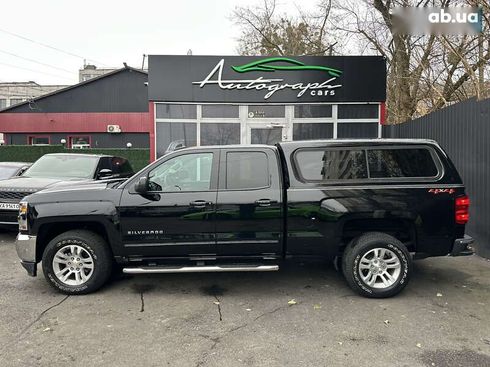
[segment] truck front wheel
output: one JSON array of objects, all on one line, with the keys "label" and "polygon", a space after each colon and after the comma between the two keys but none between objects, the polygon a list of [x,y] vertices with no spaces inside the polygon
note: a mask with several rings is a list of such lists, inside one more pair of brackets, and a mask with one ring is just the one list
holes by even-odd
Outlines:
[{"label": "truck front wheel", "polygon": [[112,264],[112,259],[111,252],[105,240],[95,233],[85,230],[72,230],[61,234],[56,237],[49,242],[44,251],[42,259],[42,266],[44,275],[46,279],[54,288],[63,293],[73,295],[90,293],[95,291],[105,284],[111,274]]},{"label": "truck front wheel", "polygon": [[388,234],[376,232],[370,232],[362,235],[352,241],[345,250],[342,260],[342,269],[347,282],[352,289],[363,296],[373,298],[384,298],[393,296],[401,292],[408,282],[412,270],[412,266],[410,254],[404,244]]}]

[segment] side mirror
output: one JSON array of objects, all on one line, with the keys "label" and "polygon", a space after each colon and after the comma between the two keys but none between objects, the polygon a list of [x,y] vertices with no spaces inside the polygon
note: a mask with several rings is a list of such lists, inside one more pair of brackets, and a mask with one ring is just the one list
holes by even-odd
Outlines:
[{"label": "side mirror", "polygon": [[21,168],[18,173],[17,176],[21,176],[29,167],[30,166],[25,166]]},{"label": "side mirror", "polygon": [[112,176],[113,174],[112,170],[108,169],[101,169],[98,173],[97,178],[100,179],[108,178]]},{"label": "side mirror", "polygon": [[139,194],[145,195],[148,191],[148,177],[146,176],[142,176],[144,177],[140,177],[136,184],[134,186],[134,190]]}]

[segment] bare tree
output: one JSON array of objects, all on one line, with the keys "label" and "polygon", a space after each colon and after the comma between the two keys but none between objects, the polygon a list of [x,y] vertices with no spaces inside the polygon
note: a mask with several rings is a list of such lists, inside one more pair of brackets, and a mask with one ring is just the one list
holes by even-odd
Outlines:
[{"label": "bare tree", "polygon": [[[448,104],[465,99],[471,96],[484,97],[487,92],[483,76],[490,60],[490,25],[488,14],[490,7],[486,0],[354,0],[336,0],[334,8],[335,16],[331,17],[334,25],[338,30],[352,35],[357,44],[355,45],[360,53],[375,53],[385,56],[388,64],[388,82],[387,86],[388,98],[388,121],[396,124],[443,107]],[[484,19],[483,34],[474,36],[438,36],[434,35],[414,36],[395,32],[393,10],[397,6],[448,6],[450,5],[461,5],[484,6]]]},{"label": "bare tree", "polygon": [[[299,10],[297,16],[278,14],[275,0],[264,0],[261,6],[236,8],[232,17],[241,28],[238,51],[244,55],[319,55],[332,54],[334,44],[339,54],[377,54],[386,57],[388,68],[387,93],[388,123],[400,123],[473,96],[481,98],[490,96],[489,85],[486,81],[490,72],[490,3],[486,0],[319,0],[317,11],[309,14]],[[483,31],[482,35],[453,36],[431,35],[416,36],[398,33],[394,26],[393,8],[404,6],[453,6],[458,5],[483,6]]]},{"label": "bare tree", "polygon": [[278,14],[275,0],[263,0],[262,6],[237,7],[232,14],[232,20],[241,27],[242,32],[239,41],[238,52],[243,55],[323,55],[327,53],[332,53],[332,42],[327,39],[327,22],[330,12],[331,0],[327,0],[322,6],[321,11],[314,15],[308,15],[298,10],[298,16],[289,16],[285,14]]}]

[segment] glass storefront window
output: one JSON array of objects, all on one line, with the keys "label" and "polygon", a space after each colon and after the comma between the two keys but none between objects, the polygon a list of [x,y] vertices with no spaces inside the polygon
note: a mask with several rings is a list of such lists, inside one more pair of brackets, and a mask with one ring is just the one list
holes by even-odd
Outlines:
[{"label": "glass storefront window", "polygon": [[201,123],[200,128],[201,135],[200,137],[201,141],[200,146],[210,145],[221,145],[236,144],[240,144],[240,123]]},{"label": "glass storefront window", "polygon": [[251,128],[250,133],[251,144],[260,144],[273,145],[277,143],[282,141],[283,127],[274,127],[272,128]]},{"label": "glass storefront window", "polygon": [[325,139],[329,139],[333,138],[333,123],[293,123],[293,140],[306,140]]},{"label": "glass storefront window", "polygon": [[184,147],[194,146],[198,144],[203,146],[216,145],[224,145],[245,143],[252,144],[274,144],[283,140],[305,140],[328,139],[338,138],[379,138],[379,104],[356,103],[352,104],[325,104],[265,105],[211,104],[191,104],[161,103],[155,103],[157,117],[156,122],[157,156],[161,156],[167,151],[172,151]]},{"label": "glass storefront window", "polygon": [[294,118],[317,118],[332,117],[332,105],[295,105],[294,108]]},{"label": "glass storefront window", "polygon": [[337,138],[378,138],[378,123],[347,123],[339,122],[337,126]]},{"label": "glass storefront window", "polygon": [[239,106],[235,105],[202,105],[202,118],[239,118]]},{"label": "glass storefront window", "polygon": [[167,152],[184,147],[196,146],[197,142],[197,123],[165,122],[158,122],[156,125],[157,146],[156,147],[158,158]]},{"label": "glass storefront window", "polygon": [[168,104],[156,103],[156,118],[175,119],[197,119],[197,105],[175,104]]},{"label": "glass storefront window", "polygon": [[338,119],[371,119],[378,118],[379,114],[379,104],[338,104]]},{"label": "glass storefront window", "polygon": [[249,105],[248,108],[248,118],[281,118],[285,117],[285,106],[275,105]]}]

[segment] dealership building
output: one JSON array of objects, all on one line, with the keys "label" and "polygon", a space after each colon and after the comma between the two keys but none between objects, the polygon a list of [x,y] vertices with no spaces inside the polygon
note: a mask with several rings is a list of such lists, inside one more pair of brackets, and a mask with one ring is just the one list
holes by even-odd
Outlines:
[{"label": "dealership building", "polygon": [[273,144],[279,141],[354,138],[381,138],[381,127],[385,118],[386,82],[386,64],[384,58],[377,56],[308,56],[286,57],[216,56],[188,56],[150,55],[148,73],[127,67],[0,111],[0,133],[5,133],[5,144],[58,144],[63,141],[72,148],[124,148],[129,141],[134,147],[150,148],[152,160],[161,156],[167,151],[184,146],[235,144]]},{"label": "dealership building", "polygon": [[280,141],[315,139],[358,138],[376,138],[381,136],[381,125],[384,121],[386,93],[386,66],[384,58],[376,56],[341,57],[268,57],[216,56],[173,56],[157,55],[149,57],[148,94],[151,114],[155,117],[151,144],[158,158],[169,148],[182,144],[186,146],[233,144],[273,144]]}]

